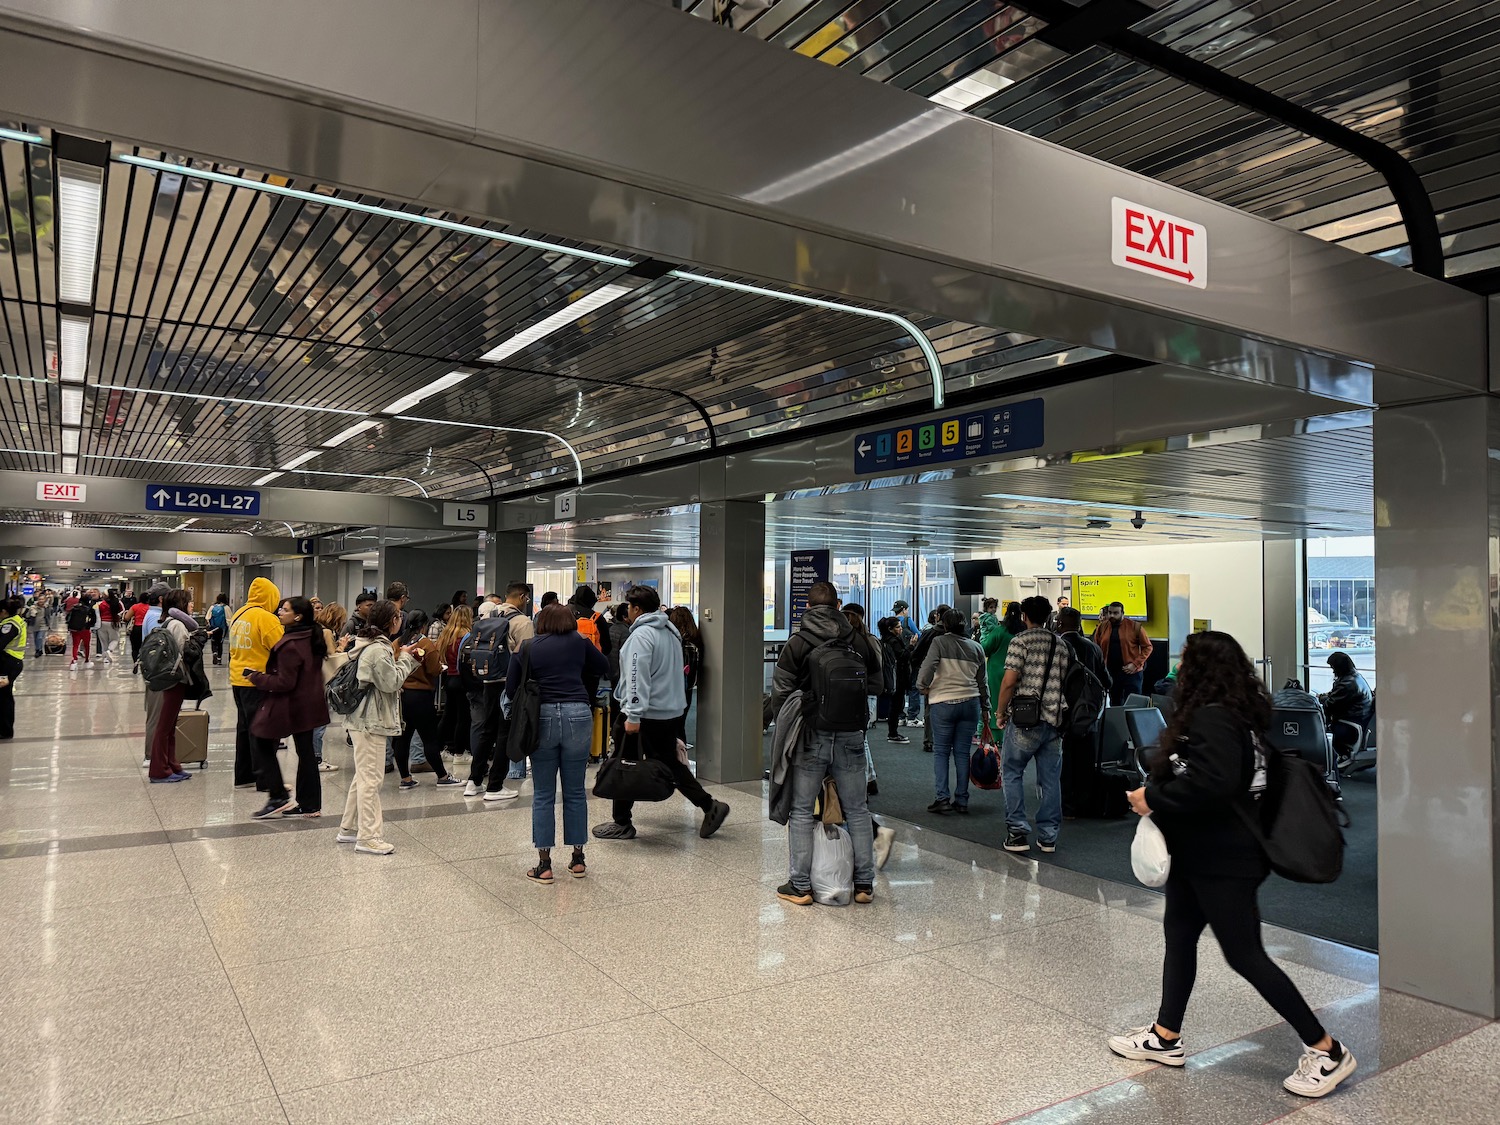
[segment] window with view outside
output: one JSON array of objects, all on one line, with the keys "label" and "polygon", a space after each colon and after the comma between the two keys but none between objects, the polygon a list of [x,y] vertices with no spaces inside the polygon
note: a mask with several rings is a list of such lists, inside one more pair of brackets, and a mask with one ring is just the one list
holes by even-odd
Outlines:
[{"label": "window with view outside", "polygon": [[866,604],[868,624],[873,632],[879,620],[893,615],[893,603],[900,600],[911,604],[912,600],[912,555],[871,556],[869,564],[869,590]]},{"label": "window with view outside", "polygon": [[[1307,582],[1306,616],[1308,667],[1298,675],[1311,692],[1328,692],[1334,679],[1326,661],[1333,651],[1345,651],[1373,689],[1376,669],[1373,537],[1340,537],[1307,540],[1306,576]],[[1278,688],[1292,673],[1282,674],[1277,670]]]}]

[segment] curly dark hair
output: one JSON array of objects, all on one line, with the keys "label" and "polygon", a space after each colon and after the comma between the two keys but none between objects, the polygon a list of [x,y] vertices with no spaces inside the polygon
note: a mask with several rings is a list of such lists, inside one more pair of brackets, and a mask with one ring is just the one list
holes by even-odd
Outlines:
[{"label": "curly dark hair", "polygon": [[[1163,734],[1159,746],[1172,747],[1186,736],[1195,712],[1202,707],[1219,705],[1228,708],[1244,726],[1253,731],[1263,732],[1268,729],[1272,716],[1270,696],[1241,645],[1230,634],[1212,630],[1188,636],[1178,668],[1173,719]],[[1168,770],[1167,754],[1156,754],[1152,763],[1153,774]]]}]

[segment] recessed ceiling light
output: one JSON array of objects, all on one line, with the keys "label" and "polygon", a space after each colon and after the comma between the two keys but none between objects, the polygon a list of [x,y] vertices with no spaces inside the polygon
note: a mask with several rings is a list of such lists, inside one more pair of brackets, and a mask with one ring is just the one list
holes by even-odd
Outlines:
[{"label": "recessed ceiling light", "polygon": [[483,354],[480,359],[485,362],[497,362],[522,350],[599,308],[632,292],[633,287],[617,284],[608,284],[579,298],[560,310],[518,333]]},{"label": "recessed ceiling light", "polygon": [[329,448],[337,446],[365,431],[379,425],[374,419],[366,419],[349,427],[322,443],[325,448]]},{"label": "recessed ceiling light", "polygon": [[82,385],[86,380],[89,348],[90,322],[89,318],[67,315],[60,315],[59,379],[61,383]]},{"label": "recessed ceiling light", "polygon": [[423,388],[397,400],[385,408],[382,413],[395,415],[400,414],[423,400],[460,383],[470,378],[470,374],[463,372],[453,372],[438,379]]},{"label": "recessed ceiling light", "polygon": [[82,305],[93,305],[104,171],[102,167],[58,160],[56,241],[58,270],[58,293],[62,300]]},{"label": "recessed ceiling light", "polygon": [[311,460],[320,454],[321,450],[309,450],[295,457],[280,467],[281,471],[286,472],[291,471]]},{"label": "recessed ceiling light", "polygon": [[957,110],[966,110],[1002,90],[1014,84],[1013,80],[986,70],[980,70],[955,82],[932,95],[930,100]]}]

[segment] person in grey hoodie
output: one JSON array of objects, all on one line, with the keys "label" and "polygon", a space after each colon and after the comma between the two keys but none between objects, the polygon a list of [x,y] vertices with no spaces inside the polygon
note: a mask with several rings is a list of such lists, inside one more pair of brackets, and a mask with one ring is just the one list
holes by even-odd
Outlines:
[{"label": "person in grey hoodie", "polygon": [[[932,813],[968,813],[969,754],[967,741],[981,721],[990,715],[985,650],[968,636],[968,623],[961,612],[948,609],[941,622],[944,632],[936,636],[927,650],[916,680],[919,689],[928,697],[929,726],[933,729],[935,799],[926,810]],[[950,795],[949,778],[951,761],[956,780]]]},{"label": "person in grey hoodie", "polygon": [[[677,753],[677,720],[686,708],[683,652],[679,633],[660,609],[660,596],[650,587],[634,585],[626,596],[630,629],[620,654],[620,674],[615,690],[623,722],[615,734],[616,746],[623,746],[626,736],[637,736],[642,755],[662,761],[670,767],[679,792],[705,813],[699,835],[705,839],[718,830],[729,813],[729,804],[712,799]],[[612,820],[593,827],[593,836],[603,839],[633,839],[637,833],[632,821],[633,802],[614,801]]]}]

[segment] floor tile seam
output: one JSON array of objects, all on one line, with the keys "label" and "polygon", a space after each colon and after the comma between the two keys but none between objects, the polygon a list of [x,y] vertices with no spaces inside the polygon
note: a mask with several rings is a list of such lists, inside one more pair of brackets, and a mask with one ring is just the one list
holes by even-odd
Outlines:
[{"label": "floor tile seam", "polygon": [[[169,1125],[173,1122],[188,1120],[201,1115],[248,1105],[275,1097],[275,1095],[265,1095],[257,1098],[239,1099],[229,1102],[208,1106],[182,1114],[174,1113],[169,1117],[155,1118],[141,1122],[141,1125]],[[289,1125],[289,1118],[286,1114],[284,1106],[279,1106],[281,1110]]]},{"label": "floor tile seam", "polygon": [[676,1003],[655,1007],[655,1011],[664,1016],[668,1013],[701,1004],[750,996],[757,993],[792,986],[800,986],[830,976],[914,958],[921,955],[913,951],[901,950],[892,956],[884,956],[851,964],[833,967],[815,972],[752,986],[747,988],[704,996]]},{"label": "floor tile seam", "polygon": [[716,1059],[739,1075],[753,1087],[759,1090],[798,1118],[812,1125],[816,1120],[810,1117],[788,1101],[778,1092],[750,1074],[731,1058],[723,1054],[708,1044],[702,1041],[687,1028],[670,1020],[660,1012],[655,1013],[669,1026],[685,1037],[696,1047]]},{"label": "floor tile seam", "polygon": [[[363,952],[410,944],[411,936],[404,933],[398,937],[370,943],[323,949],[265,960],[259,960],[224,966],[226,973],[245,972],[271,966],[284,966],[299,962],[356,952]],[[476,927],[470,926],[455,930],[444,931],[432,936],[438,939],[448,939],[483,934],[493,934],[496,928],[502,926],[518,926],[524,923],[529,925],[544,937],[553,937],[523,915],[516,918],[497,921],[485,926]]]},{"label": "floor tile seam", "polygon": [[[400,1065],[336,1079],[330,1082],[298,1087],[277,1093],[278,1100],[291,1096],[308,1094],[337,1086],[386,1076],[435,1064],[468,1057],[489,1051],[498,1051],[545,1039],[573,1035],[656,1014],[649,1011],[613,1016],[594,1022],[545,1033],[498,1041],[456,1052],[413,1061],[406,1061]],[[286,1105],[282,1102],[284,1114]]]}]

